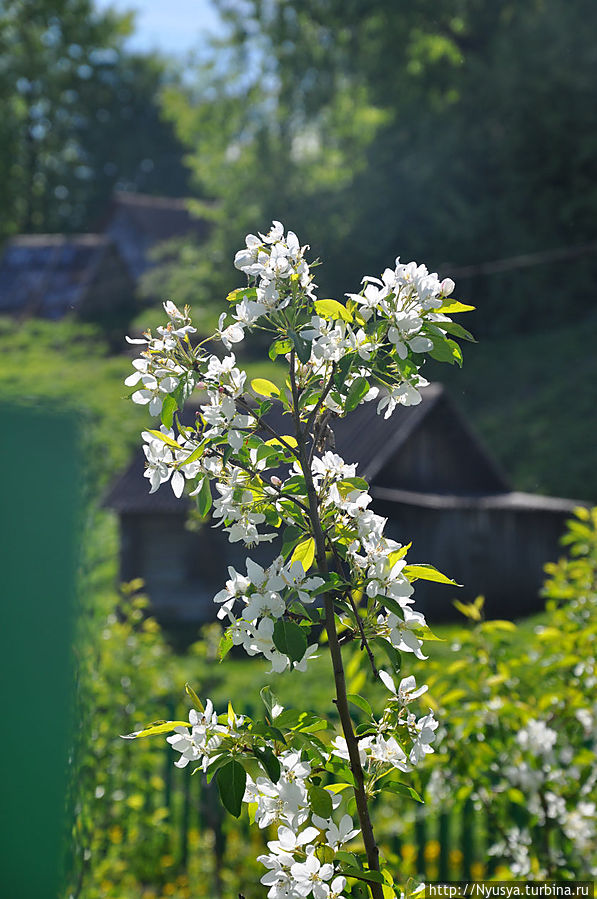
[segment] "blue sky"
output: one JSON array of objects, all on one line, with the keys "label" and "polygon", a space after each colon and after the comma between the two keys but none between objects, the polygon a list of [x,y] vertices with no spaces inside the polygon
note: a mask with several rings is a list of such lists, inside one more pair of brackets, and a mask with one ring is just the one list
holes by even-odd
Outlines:
[{"label": "blue sky", "polygon": [[136,14],[136,26],[134,35],[128,40],[128,46],[132,49],[143,51],[156,50],[178,57],[198,47],[204,40],[208,33],[217,33],[219,29],[219,19],[209,0],[95,0],[96,7],[100,9],[111,7],[120,12],[134,10]]}]

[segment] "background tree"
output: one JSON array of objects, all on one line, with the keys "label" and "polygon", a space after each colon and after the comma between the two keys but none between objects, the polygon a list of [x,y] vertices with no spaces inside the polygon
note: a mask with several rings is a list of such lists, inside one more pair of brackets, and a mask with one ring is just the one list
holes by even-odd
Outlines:
[{"label": "background tree", "polygon": [[[172,292],[189,299],[235,285],[216,283],[221,261],[231,250],[220,223],[229,222],[232,208],[240,229],[275,213],[308,232],[319,253],[329,261],[322,287],[333,295],[353,289],[361,271],[376,271],[392,246],[400,245],[411,259],[423,247],[432,249],[431,264],[466,265],[594,241],[596,99],[597,67],[589,23],[597,23],[597,10],[589,0],[480,3],[476,0],[449,0],[440,7],[425,0],[407,4],[311,0],[278,2],[215,0],[230,32],[200,71],[195,87],[167,91],[166,110],[190,152],[196,183],[203,195],[217,199],[214,234],[208,248],[195,255],[187,249]],[[474,327],[482,333],[525,331],[556,325],[590,310],[596,255],[582,255],[572,264],[552,263],[500,274],[473,273],[463,292],[480,299]]]},{"label": "background tree", "polygon": [[113,186],[174,195],[186,192],[187,176],[181,161],[182,149],[170,126],[162,120],[156,98],[167,76],[164,63],[154,56],[130,54],[122,45],[132,26],[132,17],[95,11],[91,0],[4,0],[0,6],[0,95],[3,111],[0,127],[0,197],[4,212],[0,238],[16,231],[76,231],[92,227],[108,201]]}]

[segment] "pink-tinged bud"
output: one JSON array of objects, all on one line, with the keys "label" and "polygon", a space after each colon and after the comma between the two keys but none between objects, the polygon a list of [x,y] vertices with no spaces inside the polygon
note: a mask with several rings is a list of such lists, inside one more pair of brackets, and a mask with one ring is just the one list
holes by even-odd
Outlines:
[{"label": "pink-tinged bud", "polygon": [[198,381],[196,387],[201,390],[207,389],[207,383],[204,381]]},{"label": "pink-tinged bud", "polygon": [[453,291],[455,287],[455,282],[450,278],[445,278],[441,283],[442,294],[445,296],[449,296]]},{"label": "pink-tinged bud", "polygon": [[225,387],[220,385],[218,388],[218,391],[220,394],[224,394],[226,392],[226,388]]},{"label": "pink-tinged bud", "polygon": [[271,484],[276,487],[280,487],[282,486],[282,482],[280,478],[276,476],[272,476],[270,479]]}]

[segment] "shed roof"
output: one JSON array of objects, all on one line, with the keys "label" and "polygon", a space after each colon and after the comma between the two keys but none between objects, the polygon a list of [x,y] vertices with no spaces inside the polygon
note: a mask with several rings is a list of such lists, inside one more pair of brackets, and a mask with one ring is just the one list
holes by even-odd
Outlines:
[{"label": "shed roof", "polygon": [[110,221],[117,212],[124,212],[137,230],[150,238],[155,243],[194,231],[204,237],[208,224],[203,220],[193,217],[188,210],[188,202],[185,198],[160,196],[122,191],[116,191],[113,196],[103,231],[109,229]]},{"label": "shed roof", "polygon": [[167,197],[120,191],[113,195],[107,214],[101,224],[101,229],[116,241],[132,276],[137,280],[151,264],[148,254],[153,247],[163,242],[188,235],[192,235],[198,240],[203,240],[207,235],[209,225],[206,220],[192,216],[188,209],[188,201],[184,198]]},{"label": "shed roof", "polygon": [[546,496],[515,491],[500,494],[472,495],[436,494],[374,486],[371,490],[372,497],[380,501],[436,510],[453,509],[485,509],[489,510],[506,509],[520,511],[531,511],[561,513],[570,513],[579,506],[588,505],[584,501]]},{"label": "shed roof", "polygon": [[113,248],[111,239],[105,235],[95,234],[65,235],[59,234],[18,235],[8,241],[0,263],[0,312],[37,314],[47,318],[56,319],[81,305],[87,288],[108,249]]},{"label": "shed roof", "polygon": [[[351,415],[334,421],[335,450],[347,461],[358,463],[358,473],[375,485],[375,479],[401,452],[439,403],[449,403],[451,412],[462,429],[462,440],[470,442],[470,449],[479,467],[487,470],[487,483],[503,493],[509,491],[509,486],[493,461],[453,407],[442,385],[434,384],[422,390],[422,401],[418,406],[399,407],[388,420],[376,414],[376,403],[361,404]],[[105,500],[105,504],[122,514],[181,514],[185,508],[166,485],[150,496],[147,479],[143,477],[144,457],[140,449],[126,471],[116,480]],[[287,430],[279,405],[269,413],[268,419],[280,434]],[[189,421],[197,407],[189,404]]]}]

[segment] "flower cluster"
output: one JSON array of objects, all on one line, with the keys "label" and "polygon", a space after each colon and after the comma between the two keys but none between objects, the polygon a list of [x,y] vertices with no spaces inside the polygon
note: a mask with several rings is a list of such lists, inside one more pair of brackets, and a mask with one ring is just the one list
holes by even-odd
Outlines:
[{"label": "flower cluster", "polygon": [[[288,656],[276,649],[273,638],[276,619],[280,620],[295,599],[303,603],[313,603],[318,589],[325,583],[321,577],[307,577],[300,560],[285,564],[283,556],[278,556],[266,570],[249,558],[246,562],[247,576],[242,576],[230,566],[229,571],[230,578],[225,587],[214,598],[214,602],[221,605],[217,618],[227,618],[233,643],[242,646],[249,655],[263,654],[272,666],[271,670],[280,673],[291,666],[302,672],[317,649],[316,643],[306,647],[303,657],[293,662]],[[234,606],[240,601],[244,606],[238,619],[234,613]]]},{"label": "flower cluster", "polygon": [[[230,566],[228,581],[213,599],[226,629],[220,645],[221,658],[235,645],[269,660],[272,672],[304,671],[318,649],[320,629],[325,627],[333,660],[342,733],[312,713],[284,710],[261,692],[268,713],[264,722],[252,722],[233,713],[218,716],[209,700],[204,707],[193,692],[195,706],[188,721],[150,727],[133,737],[174,730],[168,741],[179,754],[178,768],[193,763],[209,777],[215,776],[224,806],[238,816],[243,802],[260,829],[274,824],[279,832],[261,858],[269,899],[343,899],[351,876],[369,882],[375,899],[394,884],[389,872],[382,873],[369,844],[363,857],[342,851],[360,832],[351,818],[356,809],[364,833],[371,832],[367,803],[389,777],[408,773],[433,751],[438,724],[431,710],[417,716],[409,705],[425,693],[412,676],[402,677],[397,688],[391,674],[378,669],[373,649],[381,648],[397,673],[402,651],[423,659],[422,646],[428,631],[424,616],[413,608],[413,581],[422,577],[453,583],[430,566],[408,566],[405,546],[385,536],[386,519],[373,512],[367,482],[357,476],[357,467],[326,448],[330,417],[347,415],[361,403],[377,401],[377,412],[388,418],[398,406],[420,403],[424,354],[452,362],[460,360],[460,348],[448,335],[471,337],[446,314],[471,308],[448,300],[454,285],[412,262],[386,270],[380,279],[365,277],[362,294],[349,294],[346,303],[317,299],[306,252],[294,233],[275,220],[267,234],[248,235],[234,262],[250,283],[230,293],[231,315],[221,315],[215,336],[227,350],[223,357],[207,352],[192,325],[189,310],[164,303],[168,324],[131,342],[144,346],[126,385],[135,388],[131,398],[162,419],[159,427],[143,431],[147,478],[152,493],[168,482],[177,498],[186,490],[203,518],[211,511],[215,527],[221,527],[231,542],[249,546],[281,539],[268,566],[247,557],[245,575]],[[342,691],[342,645],[357,641],[390,694],[378,717],[362,697],[356,707],[367,713],[356,731]],[[231,350],[255,326],[274,334],[269,358],[286,357],[290,370],[284,389],[261,377],[249,382]],[[199,410],[192,424],[183,424],[178,414],[193,391],[201,391]],[[269,414],[275,400],[293,427],[293,434],[278,433]]]},{"label": "flower cluster", "polygon": [[[245,759],[252,751],[256,754],[270,752],[275,761],[276,777],[269,766],[256,775],[243,775],[244,787],[238,797],[260,829],[277,827],[277,839],[267,842],[268,852],[257,857],[267,870],[260,880],[268,889],[268,899],[345,899],[347,882],[341,862],[336,861],[336,854],[354,841],[361,832],[345,809],[346,801],[334,786],[330,790],[317,786],[321,776],[321,753],[317,769],[304,751],[282,747],[282,743],[268,741],[267,747],[251,750],[256,725],[249,719],[237,715],[230,706],[227,715],[218,715],[209,699],[204,704],[193,694],[198,707],[190,710],[188,723],[172,722],[172,734],[166,740],[179,755],[174,764],[181,769],[192,763],[209,776],[222,768],[231,751],[233,759]],[[407,713],[413,745],[408,758],[394,736],[384,736],[388,723],[379,721],[379,734],[360,741],[360,751],[366,776],[375,780],[394,768],[405,773],[428,751],[433,735],[425,734],[424,720]],[[392,693],[397,714],[402,714],[408,705],[424,693],[425,687],[417,688],[413,677],[403,678],[397,688],[389,674],[382,672],[383,681]],[[333,758],[348,763],[346,740],[337,736],[329,746],[326,764],[333,764]],[[290,709],[286,711],[274,699],[271,710],[272,722],[283,729],[285,720],[291,725],[295,719]],[[164,731],[169,725],[156,725],[129,735],[134,738]],[[318,804],[324,800],[325,810],[315,806],[312,790],[319,791]]]}]

